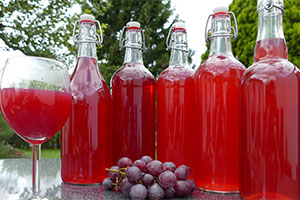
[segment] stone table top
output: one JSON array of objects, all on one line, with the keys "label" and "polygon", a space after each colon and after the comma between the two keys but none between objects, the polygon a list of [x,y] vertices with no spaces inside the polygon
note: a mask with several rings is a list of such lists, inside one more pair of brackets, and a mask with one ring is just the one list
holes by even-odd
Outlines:
[{"label": "stone table top", "polygon": [[[82,200],[80,199],[89,200],[121,200],[126,199],[123,196],[112,191],[106,191],[101,185],[91,186],[82,186],[66,184],[62,182],[60,174],[60,159],[41,159],[41,195],[51,200],[61,200],[59,199],[68,200]],[[6,199],[10,200],[21,199],[27,199],[31,196],[32,176],[32,163],[31,159],[0,159],[0,199]],[[185,200],[189,199],[210,200],[235,200],[240,199],[238,195],[218,195],[206,193],[196,189],[189,197],[184,198]]]}]

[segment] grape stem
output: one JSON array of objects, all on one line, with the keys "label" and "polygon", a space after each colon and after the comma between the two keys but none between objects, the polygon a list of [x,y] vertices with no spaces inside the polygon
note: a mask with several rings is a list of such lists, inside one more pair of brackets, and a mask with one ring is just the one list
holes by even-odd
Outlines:
[{"label": "grape stem", "polygon": [[124,176],[127,174],[119,170],[111,169],[106,168],[105,170],[107,171],[120,173],[120,174]]},{"label": "grape stem", "polygon": [[126,171],[128,169],[126,168],[121,168],[118,170],[122,171]]},{"label": "grape stem", "polygon": [[121,179],[119,179],[118,176],[116,179],[116,183],[111,184],[114,186],[119,186],[119,184],[120,180],[123,180]]}]

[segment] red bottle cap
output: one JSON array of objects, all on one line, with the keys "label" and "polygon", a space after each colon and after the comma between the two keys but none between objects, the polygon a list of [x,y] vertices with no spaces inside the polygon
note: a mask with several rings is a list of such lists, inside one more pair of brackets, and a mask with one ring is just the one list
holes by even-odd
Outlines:
[{"label": "red bottle cap", "polygon": [[179,30],[186,31],[185,23],[183,22],[175,22],[173,25],[172,33],[173,32],[176,30]]},{"label": "red bottle cap", "polygon": [[213,17],[215,17],[216,15],[223,14],[228,15],[229,17],[229,12],[228,14],[229,10],[228,7],[215,7],[217,8],[213,9],[213,14],[214,12]]},{"label": "red bottle cap", "polygon": [[131,21],[127,23],[127,29],[126,30],[132,29],[136,29],[141,30],[140,27],[140,23],[135,21]]},{"label": "red bottle cap", "polygon": [[84,14],[80,16],[80,24],[82,22],[86,22],[95,23],[95,17],[92,15],[88,14]]}]

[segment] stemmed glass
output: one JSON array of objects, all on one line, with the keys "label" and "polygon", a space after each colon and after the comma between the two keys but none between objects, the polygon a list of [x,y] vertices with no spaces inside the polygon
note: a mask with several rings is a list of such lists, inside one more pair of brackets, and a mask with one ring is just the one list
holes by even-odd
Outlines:
[{"label": "stemmed glass", "polygon": [[40,155],[41,144],[48,140],[60,130],[69,116],[71,110],[72,98],[70,92],[70,83],[67,69],[65,65],[55,60],[38,57],[21,56],[23,57],[8,58],[2,72],[1,83],[1,94],[0,103],[2,112],[4,117],[7,122],[20,137],[26,141],[32,144],[32,163],[33,167],[32,184],[32,195],[31,199],[41,199],[40,194],[40,182],[39,178],[40,172]]}]

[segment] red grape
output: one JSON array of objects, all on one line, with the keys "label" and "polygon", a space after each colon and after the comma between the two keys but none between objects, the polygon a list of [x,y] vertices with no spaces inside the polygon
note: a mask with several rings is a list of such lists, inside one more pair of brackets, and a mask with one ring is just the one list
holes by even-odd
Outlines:
[{"label": "red grape", "polygon": [[140,160],[136,160],[133,164],[135,166],[139,168],[142,172],[146,172],[147,171],[146,167],[146,163],[144,161]]},{"label": "red grape", "polygon": [[166,162],[164,163],[163,164],[163,165],[167,171],[168,170],[174,172],[176,168],[176,165],[172,162]]},{"label": "red grape", "polygon": [[126,175],[129,181],[133,183],[134,183],[140,179],[141,179],[142,175],[142,174],[141,170],[137,167],[136,166],[132,166],[132,167],[127,168],[126,173]]},{"label": "red grape", "polygon": [[172,187],[164,190],[165,196],[164,197],[168,199],[171,198],[173,198],[175,195],[175,191],[174,187]]},{"label": "red grape", "polygon": [[[109,175],[111,180],[115,182],[117,178],[120,178],[121,176],[121,174],[117,172],[111,171],[109,171]],[[119,167],[117,166],[113,166],[109,169],[114,170],[119,170]]]},{"label": "red grape", "polygon": [[144,161],[146,164],[152,161],[153,159],[149,156],[143,156],[140,160]]},{"label": "red grape", "polygon": [[151,200],[159,200],[165,198],[172,198],[176,196],[181,197],[185,197],[192,193],[195,188],[195,184],[191,179],[187,179],[190,174],[190,169],[187,165],[182,165],[177,168],[173,162],[168,162],[162,163],[158,160],[154,160],[149,156],[144,156],[140,159],[136,160],[133,164],[131,158],[125,157],[119,159],[118,166],[112,166],[109,170],[109,177],[103,180],[103,189],[112,190],[119,193],[122,192],[123,196],[135,200],[145,200],[147,197]]},{"label": "red grape", "polygon": [[192,192],[193,192],[195,188],[195,184],[193,180],[188,179],[184,181],[189,184],[190,190]]},{"label": "red grape", "polygon": [[150,174],[144,174],[142,178],[142,183],[146,186],[150,186],[154,184],[154,177]]},{"label": "red grape", "polygon": [[120,168],[125,168],[131,165],[132,165],[132,160],[131,159],[127,157],[124,157],[120,159],[119,158],[118,165]]},{"label": "red grape", "polygon": [[130,190],[130,198],[133,200],[142,200],[146,199],[147,195],[147,190],[145,186],[141,184],[135,184],[137,185],[132,186]]},{"label": "red grape", "polygon": [[177,180],[186,180],[187,178],[190,174],[190,169],[189,167],[185,165],[182,165],[180,166],[176,169],[174,173],[175,173]]},{"label": "red grape", "polygon": [[161,187],[165,189],[173,187],[176,183],[177,181],[176,177],[174,173],[170,171],[166,171],[162,173],[158,176],[158,182]]},{"label": "red grape", "polygon": [[159,184],[155,183],[153,185],[148,188],[148,196],[150,200],[159,200],[164,198],[164,191],[160,186]]},{"label": "red grape", "polygon": [[188,196],[191,192],[190,190],[190,186],[189,183],[185,182],[186,181],[179,180],[174,187],[176,192],[176,195],[180,197],[184,197]]},{"label": "red grape", "polygon": [[165,171],[165,169],[163,165],[160,161],[156,160],[154,160],[152,161],[147,164],[147,171],[154,176],[157,176],[164,171]]},{"label": "red grape", "polygon": [[124,178],[120,183],[120,188],[122,192],[122,193],[125,197],[129,197],[130,195],[130,190],[131,188],[134,184],[129,181],[128,178]]},{"label": "red grape", "polygon": [[105,178],[103,182],[103,186],[104,188],[109,190],[113,188],[113,184],[112,186],[113,182],[110,178]]}]

